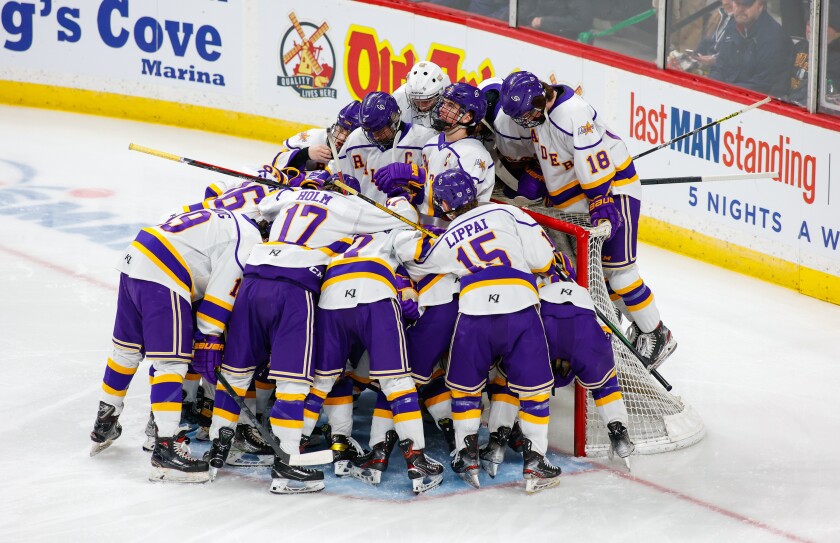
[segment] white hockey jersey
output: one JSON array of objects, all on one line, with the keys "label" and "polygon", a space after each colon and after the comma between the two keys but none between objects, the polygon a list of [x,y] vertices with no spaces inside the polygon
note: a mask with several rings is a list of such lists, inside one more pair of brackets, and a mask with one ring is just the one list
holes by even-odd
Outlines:
[{"label": "white hockey jersey", "polygon": [[386,194],[380,191],[373,183],[373,175],[376,170],[385,165],[397,162],[415,164],[419,167],[423,166],[422,159],[422,150],[424,145],[436,132],[429,128],[411,124],[403,123],[399,139],[391,149],[383,151],[377,146],[372,144],[365,135],[362,128],[358,128],[351,133],[339,154],[339,164],[342,172],[353,176],[359,181],[362,194],[380,203],[385,203],[388,198]]},{"label": "white hockey jersey", "polygon": [[[554,264],[553,246],[540,226],[521,210],[513,206],[491,203],[479,206],[454,220],[417,266],[419,270],[428,274],[452,273],[460,278],[459,308],[462,313],[476,315],[511,313],[540,303],[534,274],[545,274]],[[400,256],[412,250],[411,242],[397,246]]]},{"label": "white hockey jersey", "polygon": [[[405,223],[363,201],[357,197],[327,191],[288,188],[280,190],[260,202],[259,209],[262,216],[273,223],[268,242],[255,246],[247,263],[246,273],[253,272],[265,277],[274,278],[281,276],[295,281],[315,292],[319,290],[325,267],[336,254],[344,253],[354,242],[354,236],[404,227]],[[393,198],[386,202],[387,207],[413,221],[417,220],[416,210],[403,198]]]},{"label": "white hockey jersey", "polygon": [[225,209],[238,212],[255,210],[258,203],[275,188],[270,187],[256,182],[244,180],[222,180],[208,186],[205,190],[205,198],[202,202],[182,207],[182,213],[204,209]]},{"label": "white hockey jersey", "polygon": [[561,280],[556,274],[549,277],[538,277],[537,282],[539,289],[539,296],[541,300],[549,303],[560,304],[569,303],[577,307],[595,312],[595,308],[594,303],[588,291],[583,287],[574,282]]},{"label": "white hockey jersey", "polygon": [[408,94],[406,91],[406,84],[403,84],[392,93],[401,111],[401,121],[432,129],[431,128],[431,122],[430,111],[425,112],[421,112],[412,107],[409,102]]},{"label": "white hockey jersey", "polygon": [[427,178],[423,204],[420,208],[420,213],[430,218],[434,216],[432,183],[437,175],[451,169],[459,169],[467,173],[474,181],[477,191],[477,201],[482,202],[488,202],[491,198],[495,182],[494,165],[489,153],[478,139],[471,137],[467,137],[451,143],[445,142],[445,134],[439,134],[428,141],[423,149],[423,164],[427,172]]},{"label": "white hockey jersey", "polygon": [[[283,149],[277,153],[269,165],[279,170],[288,167],[289,164],[301,150],[308,148],[315,145],[328,145],[327,135],[328,131],[326,128],[313,128],[297,134],[285,140]],[[329,169],[329,163],[325,166]],[[322,168],[313,168],[317,170]]]},{"label": "white hockey jersey", "polygon": [[609,194],[624,194],[641,199],[641,186],[637,175],[622,175],[632,164],[632,159],[623,141],[611,132],[598,116],[597,112],[570,88],[564,85],[557,85],[558,95],[552,107],[548,110],[546,122],[539,126],[531,129],[531,137],[545,180],[550,199],[556,206],[572,212],[588,212],[588,201],[598,196]]},{"label": "white hockey jersey", "polygon": [[[493,126],[494,134],[493,143],[497,156],[512,162],[516,162],[536,157],[529,129],[519,126],[501,109],[501,99],[495,103]],[[503,79],[495,77],[484,80],[477,87],[485,92],[492,90],[500,93]]]},{"label": "white hockey jersey", "polygon": [[133,278],[154,282],[169,288],[190,303],[202,300],[197,310],[198,329],[205,334],[220,335],[224,330],[231,314],[237,286],[242,277],[243,267],[253,247],[262,240],[256,223],[243,215],[222,209],[203,209],[178,215],[160,225],[142,229],[127,249],[118,267],[119,271]]}]

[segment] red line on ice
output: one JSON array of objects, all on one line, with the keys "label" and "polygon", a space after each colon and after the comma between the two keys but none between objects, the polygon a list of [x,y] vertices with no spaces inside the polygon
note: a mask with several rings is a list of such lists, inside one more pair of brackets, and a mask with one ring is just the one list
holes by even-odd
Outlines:
[{"label": "red line on ice", "polygon": [[0,246],[0,250],[6,253],[24,260],[26,260],[38,265],[88,283],[93,285],[113,292],[116,288],[112,285],[94,278],[79,274],[68,268],[62,266],[16,250],[4,246]]}]

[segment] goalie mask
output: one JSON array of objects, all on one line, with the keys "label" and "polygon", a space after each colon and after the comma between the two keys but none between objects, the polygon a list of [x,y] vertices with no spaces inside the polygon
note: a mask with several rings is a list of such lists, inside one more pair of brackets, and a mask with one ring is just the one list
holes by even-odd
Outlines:
[{"label": "goalie mask", "polygon": [[[450,131],[459,127],[467,128],[477,126],[485,116],[487,108],[487,102],[483,92],[478,88],[466,83],[455,83],[444,90],[437,104],[432,111],[431,116],[432,128],[439,131]],[[463,120],[470,114],[468,121]]]},{"label": "goalie mask", "polygon": [[395,99],[389,94],[382,92],[372,92],[366,96],[361,103],[359,116],[361,126],[367,139],[382,151],[389,149],[393,145],[395,137],[400,125],[401,111]]},{"label": "goalie mask", "polygon": [[513,119],[519,125],[526,128],[532,128],[540,125],[545,122],[544,110],[546,102],[546,95],[541,81],[533,73],[521,71],[512,73],[505,78],[500,93],[500,98],[503,111]]},{"label": "goalie mask", "polygon": [[443,90],[451,84],[449,76],[444,73],[437,64],[427,61],[422,61],[412,67],[407,76],[405,90],[409,106],[420,113],[428,113],[434,106]]},{"label": "goalie mask", "polygon": [[361,104],[358,100],[350,103],[339,111],[336,121],[328,130],[328,137],[335,143],[336,151],[340,151],[347,138],[351,132],[360,126],[359,114]]},{"label": "goalie mask", "polygon": [[477,194],[473,180],[467,173],[459,169],[450,169],[436,176],[432,183],[433,202],[438,211],[450,220],[454,220],[458,216],[475,205]]}]

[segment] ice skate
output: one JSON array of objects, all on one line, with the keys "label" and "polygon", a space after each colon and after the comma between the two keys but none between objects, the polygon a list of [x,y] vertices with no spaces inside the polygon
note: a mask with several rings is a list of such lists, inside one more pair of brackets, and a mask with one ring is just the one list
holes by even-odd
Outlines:
[{"label": "ice skate", "polygon": [[455,434],[453,422],[450,418],[442,418],[437,421],[437,424],[443,434],[447,444],[450,454],[456,447],[455,438]]},{"label": "ice skate", "polygon": [[208,462],[209,466],[209,475],[210,481],[215,480],[218,469],[224,465],[230,453],[235,434],[233,430],[227,427],[224,427],[219,430],[219,437],[213,440],[210,449],[204,454],[204,460]]},{"label": "ice skate", "polygon": [[619,421],[614,421],[608,424],[609,435],[611,446],[608,453],[611,461],[615,454],[623,459],[628,469],[631,470],[630,460],[630,456],[635,449],[634,443],[630,440],[628,432],[625,426]]},{"label": "ice skate", "polygon": [[465,447],[457,451],[452,451],[451,467],[464,481],[475,488],[480,488],[479,473],[478,446],[478,438],[477,434],[471,434],[464,438]]},{"label": "ice skate", "polygon": [[157,427],[154,418],[154,414],[150,411],[149,419],[148,419],[145,431],[146,438],[142,447],[143,451],[148,452],[153,452],[156,441],[157,435]]},{"label": "ice skate", "polygon": [[522,445],[524,438],[521,428],[518,421],[516,421],[511,429],[507,439],[507,444],[513,451],[521,454],[523,452]]},{"label": "ice skate", "polygon": [[395,430],[390,430],[386,433],[385,440],[374,445],[370,451],[362,455],[350,460],[349,473],[352,477],[371,485],[378,485],[381,481],[382,473],[387,470],[390,455],[398,440],[398,436]]},{"label": "ice skate", "polygon": [[339,477],[342,477],[350,474],[350,467],[351,460],[363,455],[364,451],[358,442],[351,437],[339,434],[330,435],[331,445],[330,449],[333,451],[334,459],[334,474]]},{"label": "ice skate", "polygon": [[489,438],[488,444],[484,447],[480,449],[479,456],[481,467],[493,478],[495,478],[499,465],[503,462],[505,454],[505,449],[511,429],[505,426],[500,426],[496,432],[491,432]]},{"label": "ice skate", "polygon": [[91,458],[109,447],[121,434],[121,426],[118,421],[118,415],[114,414],[116,409],[115,406],[100,401],[97,416],[93,430],[90,435],[91,439],[94,443],[91,448],[90,453]]},{"label": "ice skate", "polygon": [[182,432],[176,436],[164,437],[158,437],[151,458],[153,468],[148,480],[154,481],[196,483],[203,483],[209,480],[209,467],[207,462],[189,456],[189,449],[184,442],[185,434]]},{"label": "ice skate", "polygon": [[315,492],[325,489],[324,477],[323,472],[319,470],[290,466],[276,458],[273,463],[271,474],[272,480],[270,492],[276,494],[295,494]]},{"label": "ice skate", "polygon": [[408,476],[412,483],[414,493],[419,494],[428,491],[437,487],[442,483],[443,477],[443,465],[435,460],[425,455],[422,449],[414,449],[412,439],[406,439],[399,442],[399,446],[402,451],[406,461],[408,472]]},{"label": "ice skate", "polygon": [[561,468],[553,466],[543,455],[531,449],[531,442],[527,438],[522,441],[524,467],[523,468],[523,476],[526,482],[526,492],[533,493],[557,486],[560,482]]},{"label": "ice skate", "polygon": [[677,347],[677,343],[669,330],[661,321],[652,332],[646,333],[642,333],[636,338],[635,347],[643,357],[649,361],[649,370],[657,369]]},{"label": "ice skate", "polygon": [[641,334],[641,330],[635,322],[632,322],[625,332],[625,336],[628,341],[635,346],[636,340],[639,336]]},{"label": "ice skate", "polygon": [[274,460],[274,450],[269,443],[264,440],[258,430],[253,426],[245,424],[239,424],[236,428],[235,434],[226,463],[232,466],[271,466]]}]

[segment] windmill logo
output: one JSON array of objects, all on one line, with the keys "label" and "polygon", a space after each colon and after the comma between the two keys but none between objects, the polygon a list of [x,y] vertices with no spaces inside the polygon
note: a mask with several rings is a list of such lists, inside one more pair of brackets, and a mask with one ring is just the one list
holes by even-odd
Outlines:
[{"label": "windmill logo", "polygon": [[283,75],[277,77],[277,86],[293,88],[303,98],[337,97],[337,91],[330,86],[334,80],[336,59],[333,47],[326,34],[329,29],[328,23],[324,22],[319,26],[308,22],[300,22],[294,12],[288,14],[292,25],[283,36],[280,48],[281,67]]}]

